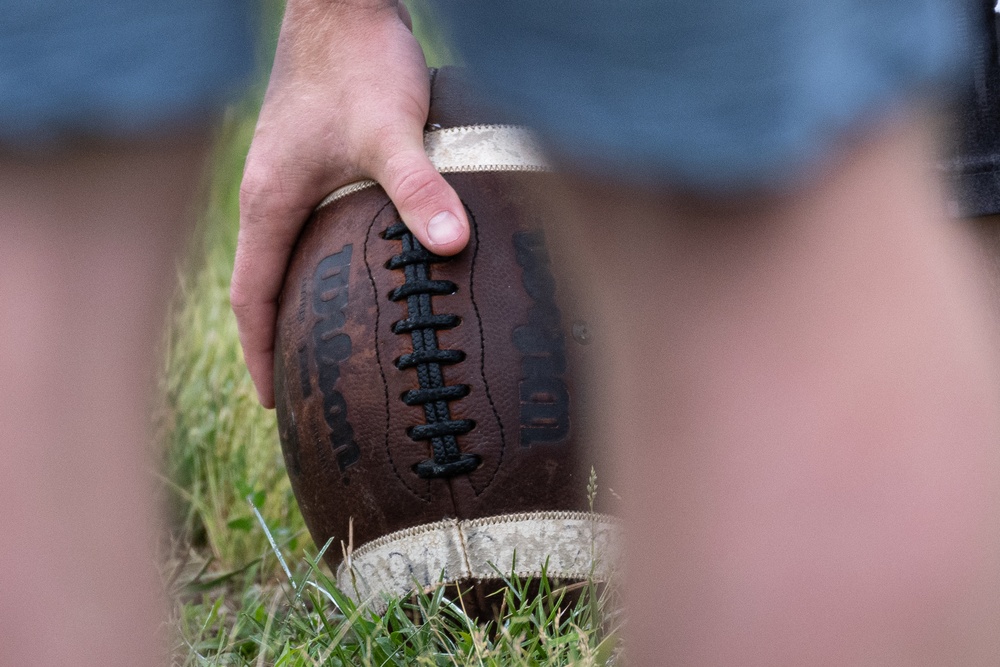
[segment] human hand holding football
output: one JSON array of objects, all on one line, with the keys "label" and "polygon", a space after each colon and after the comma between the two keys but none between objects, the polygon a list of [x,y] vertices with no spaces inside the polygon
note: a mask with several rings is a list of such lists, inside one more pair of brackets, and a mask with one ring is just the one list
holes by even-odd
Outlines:
[{"label": "human hand holding football", "polygon": [[273,407],[273,339],[278,295],[293,246],[308,215],[324,196],[339,186],[368,177],[382,184],[416,238],[437,255],[451,255],[462,249],[468,241],[468,223],[457,195],[428,161],[422,144],[429,100],[429,80],[423,54],[412,32],[408,13],[398,2],[317,2],[313,0],[291,0],[287,5],[271,77],[246,164],[240,197],[241,221],[230,295],[246,360],[263,406]]}]

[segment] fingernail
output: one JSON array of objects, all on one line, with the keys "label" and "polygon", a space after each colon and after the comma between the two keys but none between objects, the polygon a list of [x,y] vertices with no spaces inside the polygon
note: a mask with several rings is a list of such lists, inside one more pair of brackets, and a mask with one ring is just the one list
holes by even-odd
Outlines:
[{"label": "fingernail", "polygon": [[443,245],[451,242],[460,237],[462,231],[460,222],[453,214],[447,211],[442,211],[433,216],[428,223],[427,231],[427,235],[431,242],[436,245]]}]

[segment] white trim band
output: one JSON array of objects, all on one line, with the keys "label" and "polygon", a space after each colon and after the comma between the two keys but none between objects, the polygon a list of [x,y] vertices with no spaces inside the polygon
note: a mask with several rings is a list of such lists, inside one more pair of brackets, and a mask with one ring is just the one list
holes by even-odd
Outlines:
[{"label": "white trim band", "polygon": [[[424,146],[430,160],[439,173],[519,171],[550,171],[550,166],[531,135],[525,128],[511,125],[469,125],[429,131],[424,134]],[[332,202],[377,184],[372,179],[349,184],[336,190],[325,198],[317,208],[321,208]]]},{"label": "white trim band", "polygon": [[371,600],[377,607],[383,596],[401,597],[419,586],[426,590],[439,584],[470,580],[499,579],[512,573],[523,578],[539,577],[544,567],[547,577],[606,581],[618,559],[621,542],[620,526],[614,518],[596,513],[555,511],[513,514],[470,520],[452,519],[402,530],[366,543],[349,555],[337,570],[337,585],[355,600]]}]

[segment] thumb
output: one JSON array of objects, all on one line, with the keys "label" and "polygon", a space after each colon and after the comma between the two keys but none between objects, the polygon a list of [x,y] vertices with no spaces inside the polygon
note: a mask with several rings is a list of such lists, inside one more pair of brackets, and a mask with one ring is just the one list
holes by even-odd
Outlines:
[{"label": "thumb", "polygon": [[469,238],[469,226],[463,205],[457,194],[432,165],[424,150],[422,140],[417,139],[416,145],[410,145],[397,150],[380,164],[374,175],[396,207],[403,222],[425,248],[438,255],[454,255],[465,247]]}]

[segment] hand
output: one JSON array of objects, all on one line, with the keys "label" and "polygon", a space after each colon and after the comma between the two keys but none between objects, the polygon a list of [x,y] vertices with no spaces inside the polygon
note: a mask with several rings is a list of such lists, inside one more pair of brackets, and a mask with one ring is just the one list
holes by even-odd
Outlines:
[{"label": "hand", "polygon": [[428,70],[405,8],[393,0],[370,1],[288,0],[271,77],[248,156],[240,194],[240,228],[230,294],[246,362],[263,406],[273,408],[273,349],[278,296],[291,253],[304,222],[323,197],[340,186],[369,177],[380,183],[396,206],[404,222],[425,247],[441,256],[458,253],[468,242],[469,228],[459,197],[432,166],[423,150],[423,131],[428,112],[430,86]]}]

